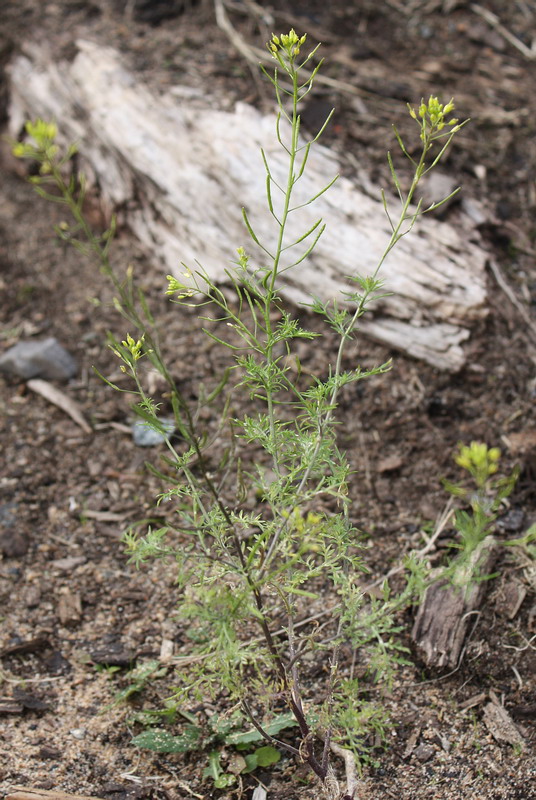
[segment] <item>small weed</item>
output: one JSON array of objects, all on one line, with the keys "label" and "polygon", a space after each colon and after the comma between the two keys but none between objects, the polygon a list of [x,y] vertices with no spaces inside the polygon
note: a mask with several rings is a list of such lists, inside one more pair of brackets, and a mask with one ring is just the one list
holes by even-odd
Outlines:
[{"label": "small weed", "polygon": [[[56,125],[39,120],[26,126],[32,141],[15,144],[14,154],[40,162],[40,173],[29,178],[41,196],[67,206],[74,221],[57,226],[58,235],[84,253],[95,255],[117,293],[113,304],[135,334],[109,343],[138,394],[134,412],[165,438],[167,474],[156,470],[168,486],[159,502],[177,504],[175,524],[148,530],[144,536],[131,529],[123,537],[132,562],[139,565],[154,557],[175,562],[179,618],[199,658],[180,670],[173,702],[184,716],[191,704],[210,698],[238,708],[252,729],[245,735],[213,728],[208,733],[191,721],[179,735],[152,728],[133,739],[134,744],[167,752],[187,752],[202,746],[212,748],[205,774],[220,788],[233,782],[239,773],[274,762],[280,749],[306,763],[325,788],[335,794],[331,763],[332,744],[341,743],[362,758],[368,732],[382,732],[387,723],[385,712],[359,700],[343,667],[343,653],[360,651],[376,681],[388,682],[395,665],[405,660],[397,639],[396,613],[419,597],[425,583],[424,565],[409,558],[406,587],[394,594],[386,581],[380,598],[365,598],[359,582],[364,572],[361,535],[352,520],[348,485],[354,474],[337,441],[339,396],[344,387],[388,372],[390,361],[368,368],[349,360],[347,344],[358,336],[360,319],[385,292],[380,271],[390,253],[421,217],[445,201],[424,208],[413,200],[420,180],[437,165],[463,124],[450,116],[455,106],[432,97],[408,111],[418,127],[418,143],[407,146],[395,128],[395,135],[403,157],[408,159],[414,174],[407,190],[400,181],[390,152],[388,161],[396,193],[396,209],[383,191],[381,196],[391,231],[377,264],[358,265],[341,297],[318,299],[313,284],[307,308],[339,337],[335,353],[326,354],[326,369],[318,376],[291,370],[289,356],[299,365],[295,344],[319,338],[285,307],[279,295],[280,282],[308,258],[327,227],[322,217],[299,230],[301,209],[316,202],[338,178],[298,196],[296,189],[306,173],[310,153],[331,120],[331,113],[311,138],[302,139],[300,110],[322,65],[317,48],[302,56],[306,38],[292,31],[267,43],[276,66],[273,72],[262,69],[273,87],[277,103],[275,137],[286,158],[286,174],[280,175],[264,151],[266,212],[272,226],[272,238],[260,238],[255,221],[242,209],[249,250],[241,246],[225,273],[234,298],[215,283],[201,265],[183,266],[182,276],[168,276],[167,293],[179,307],[197,308],[206,334],[234,356],[234,368],[220,376],[203,402],[212,407],[220,402],[219,430],[228,432],[228,454],[220,471],[212,469],[211,441],[197,425],[197,410],[190,407],[162,356],[157,325],[130,269],[119,279],[108,256],[116,224],[102,235],[94,235],[82,212],[86,180],[80,175],[64,180],[63,173],[76,148],[72,145],[63,156],[56,142]],[[178,436],[172,438],[160,420],[160,407],[145,389],[145,362],[157,370],[166,382]],[[125,700],[159,675],[157,661],[130,673],[131,684],[115,698]],[[256,749],[224,767],[221,746],[253,745]],[[231,412],[234,392],[250,395],[252,410],[237,418]],[[308,621],[310,604],[329,609],[321,626]],[[310,686],[311,662],[322,679],[321,691]],[[468,528],[467,543],[485,530]],[[244,500],[257,497],[254,509]]]},{"label": "small weed", "polygon": [[455,513],[454,526],[461,539],[450,546],[457,549],[461,552],[451,563],[448,570],[453,576],[454,582],[466,583],[471,580],[480,580],[491,577],[480,574],[479,555],[488,538],[492,535],[501,505],[514,489],[520,471],[516,467],[508,477],[497,477],[501,454],[498,448],[489,448],[486,444],[473,441],[469,446],[459,444],[455,459],[456,463],[470,476],[470,480],[457,484],[444,481],[445,488],[455,497],[460,499],[470,506],[470,510],[460,510]]}]

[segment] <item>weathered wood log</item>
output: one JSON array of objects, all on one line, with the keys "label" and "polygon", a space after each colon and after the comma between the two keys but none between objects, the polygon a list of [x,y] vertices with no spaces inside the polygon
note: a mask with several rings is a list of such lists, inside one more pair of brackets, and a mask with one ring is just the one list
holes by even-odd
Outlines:
[{"label": "weathered wood log", "polygon": [[[64,141],[77,141],[89,181],[98,184],[104,205],[119,211],[152,258],[169,272],[182,273],[181,261],[193,268],[198,260],[215,281],[224,281],[237,246],[244,246],[258,261],[263,259],[245,232],[240,208],[245,207],[261,242],[274,242],[275,222],[266,209],[265,174],[259,150],[263,146],[275,179],[285,184],[285,155],[275,139],[275,120],[240,102],[233,113],[215,110],[216,104],[180,86],[157,96],[125,69],[117,52],[80,40],[74,61],[54,63],[47,51],[35,48],[11,62],[10,132],[18,137],[27,118],[56,119]],[[364,319],[361,330],[376,339],[444,369],[456,370],[465,363],[461,344],[469,335],[471,323],[486,313],[485,256],[470,218],[461,218],[455,226],[425,217],[389,256],[381,269],[386,291],[392,293],[376,305],[374,318]],[[287,241],[309,229],[320,215],[328,225],[313,254],[295,269],[284,274],[280,291],[292,301],[305,301],[311,291],[324,300],[350,288],[346,276],[372,273],[391,234],[379,196],[373,199],[365,190],[342,176],[322,198],[294,213]],[[336,155],[321,146],[313,148],[305,174],[296,187],[295,206],[317,193],[340,170]]]},{"label": "weathered wood log", "polygon": [[427,666],[441,668],[454,669],[458,666],[469,627],[474,624],[475,618],[487,588],[487,581],[477,579],[490,573],[496,557],[497,544],[494,538],[488,535],[474,550],[467,562],[460,565],[449,582],[439,580],[428,588],[417,613],[412,632],[412,637],[420,654]]}]

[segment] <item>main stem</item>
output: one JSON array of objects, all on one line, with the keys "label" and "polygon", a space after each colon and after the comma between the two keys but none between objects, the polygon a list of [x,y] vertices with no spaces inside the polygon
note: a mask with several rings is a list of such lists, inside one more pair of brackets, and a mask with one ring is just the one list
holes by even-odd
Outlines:
[{"label": "main stem", "polygon": [[[295,179],[294,169],[298,147],[299,120],[298,113],[298,74],[291,61],[287,72],[292,80],[292,101],[291,140],[287,181],[283,210],[280,221],[278,238],[265,300],[264,314],[267,336],[266,361],[269,366],[274,365],[272,334],[272,328],[270,314],[275,293],[275,286],[284,243],[284,239],[287,220],[290,212],[290,205]],[[273,449],[273,460],[274,470],[279,476],[280,470],[277,442],[277,429],[274,402],[271,387],[267,385],[267,406]]]}]

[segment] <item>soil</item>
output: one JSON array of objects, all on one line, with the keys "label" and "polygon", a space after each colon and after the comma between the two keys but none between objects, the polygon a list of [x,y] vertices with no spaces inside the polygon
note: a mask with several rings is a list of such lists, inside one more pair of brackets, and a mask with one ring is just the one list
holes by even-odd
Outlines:
[{"label": "soil", "polygon": [[[106,343],[107,330],[124,338],[122,319],[113,310],[110,287],[94,265],[56,241],[51,229],[63,218],[60,208],[40,200],[6,156],[2,170],[0,229],[1,350],[27,338],[54,336],[78,359],[79,376],[61,389],[78,404],[93,427],[90,434],[19,380],[0,378],[2,464],[0,468],[0,660],[0,794],[17,785],[122,800],[126,798],[249,797],[260,783],[270,799],[319,797],[318,787],[303,766],[285,756],[277,765],[246,776],[232,789],[218,790],[202,775],[208,753],[158,754],[129,745],[140,725],[131,722],[133,707],[157,708],[173,687],[173,669],[126,703],[111,705],[117,692],[129,685],[129,669],[160,657],[163,642],[172,642],[173,656],[188,655],[188,641],[177,617],[173,565],[155,561],[138,570],[128,564],[119,538],[129,522],[165,513],[154,504],[162,485],[143,462],[159,463],[161,448],[141,449],[131,440],[129,395],[112,392],[92,371],[93,366],[114,381],[123,377]],[[411,123],[404,106],[432,93],[455,98],[460,116],[472,116],[445,166],[463,185],[464,198],[479,200],[486,213],[480,227],[483,241],[504,279],[489,271],[489,315],[473,329],[464,370],[447,375],[362,338],[349,355],[371,365],[394,355],[393,371],[343,395],[341,439],[357,472],[351,484],[353,521],[368,535],[365,558],[374,579],[387,573],[411,548],[420,548],[448,501],[440,479],[459,477],[452,458],[457,442],[479,440],[502,447],[505,474],[518,464],[521,476],[497,523],[499,539],[520,537],[536,519],[535,318],[536,256],[536,59],[530,57],[536,26],[536,4],[530,0],[470,2],[390,0],[290,3],[273,0],[256,18],[253,3],[229,3],[228,15],[242,38],[257,44],[292,26],[324,44],[325,74],[356,86],[357,94],[323,88],[309,105],[304,124],[311,124],[331,104],[337,117],[324,141],[340,153],[346,170],[364,169],[379,186],[389,182],[384,150],[393,146],[392,122],[404,132]],[[386,745],[363,770],[360,797],[423,800],[529,800],[536,797],[536,645],[535,565],[521,549],[501,548],[496,577],[490,580],[459,666],[448,674],[428,670],[414,650],[388,691],[366,683],[367,696],[381,700],[390,715]],[[119,48],[140,79],[162,89],[177,82],[216,89],[225,107],[240,99],[268,108],[270,92],[217,26],[212,2],[3,1],[2,62],[29,42],[47,40],[58,57],[72,57],[75,39],[85,37]],[[114,263],[132,264],[164,329],[173,372],[187,396],[197,397],[200,383],[211,386],[225,356],[214,343],[207,343],[194,316],[178,312],[163,296],[163,276],[124,228],[115,242]],[[490,702],[505,709],[523,740],[522,746],[505,740],[484,710]],[[307,368],[323,367],[334,346],[330,337],[302,354]],[[503,29],[492,26],[478,11],[483,7],[499,16]],[[447,527],[432,557],[442,553],[454,532]],[[402,639],[409,647],[412,612],[406,612]],[[333,759],[340,778],[344,780],[343,762]],[[517,48],[507,37],[508,32],[528,51]]]}]

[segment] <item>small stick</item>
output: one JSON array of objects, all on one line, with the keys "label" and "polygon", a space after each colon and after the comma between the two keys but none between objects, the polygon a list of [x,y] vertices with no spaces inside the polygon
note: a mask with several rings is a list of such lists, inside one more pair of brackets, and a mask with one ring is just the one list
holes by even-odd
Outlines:
[{"label": "small stick", "polygon": [[489,263],[492,272],[499,286],[522,317],[529,328],[535,340],[536,340],[536,328],[526,309],[520,302],[502,274],[499,267],[495,261],[491,259]]},{"label": "small stick", "polygon": [[480,16],[505,39],[522,53],[528,60],[536,60],[536,51],[528,47],[517,37],[513,34],[503,25],[495,14],[477,3],[472,3],[469,8],[476,14]]},{"label": "small stick", "polygon": [[357,793],[359,786],[357,767],[354,755],[351,751],[333,742],[330,742],[330,748],[333,753],[343,759],[345,765],[346,783],[346,796],[353,799],[358,800],[359,795]]},{"label": "small stick", "polygon": [[15,786],[8,791],[4,800],[102,800],[93,796],[89,796],[66,793],[61,790],[53,790],[35,789],[27,787]]},{"label": "small stick", "polygon": [[[224,0],[214,0],[214,4],[217,24],[220,29],[227,35],[233,45],[244,58],[251,64],[259,65],[259,62],[269,65],[273,64],[273,59],[267,52],[246,43],[233,26],[230,21],[226,12]],[[314,80],[318,83],[329,86],[336,90],[350,94],[368,96],[373,96],[375,93],[352,84],[345,81],[340,81],[325,75],[317,75]],[[304,69],[302,73],[305,79],[309,78],[311,73]]]}]

